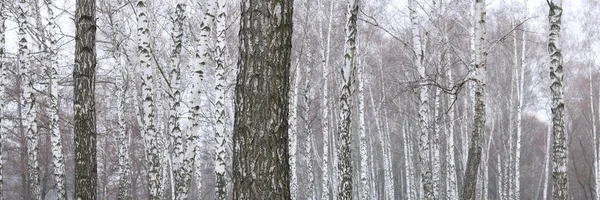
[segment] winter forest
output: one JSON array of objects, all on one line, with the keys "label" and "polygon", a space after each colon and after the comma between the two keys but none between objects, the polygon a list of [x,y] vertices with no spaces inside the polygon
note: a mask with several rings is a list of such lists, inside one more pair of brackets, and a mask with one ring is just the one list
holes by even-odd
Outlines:
[{"label": "winter forest", "polygon": [[312,199],[316,200],[391,199],[479,199],[600,199],[600,105],[599,40],[600,2],[593,0],[426,0],[85,0],[0,0],[0,199],[153,199]]}]

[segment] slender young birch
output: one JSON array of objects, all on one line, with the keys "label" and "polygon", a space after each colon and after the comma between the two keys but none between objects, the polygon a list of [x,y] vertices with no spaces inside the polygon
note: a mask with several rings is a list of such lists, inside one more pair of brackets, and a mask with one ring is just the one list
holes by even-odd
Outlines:
[{"label": "slender young birch", "polygon": [[475,25],[475,61],[473,78],[476,83],[475,88],[474,105],[475,109],[474,114],[474,127],[469,148],[469,153],[465,175],[463,194],[463,199],[471,200],[476,198],[476,186],[478,170],[481,161],[482,145],[483,142],[486,117],[485,98],[486,68],[487,57],[486,43],[485,39],[486,31],[485,27],[486,25],[485,16],[486,18],[485,0],[475,0],[477,22]]},{"label": "slender young birch", "polygon": [[[5,22],[7,17],[4,12],[0,12],[0,191],[3,191],[3,163],[2,146],[4,139],[4,127],[2,121],[4,117],[5,107],[6,102],[4,101],[6,94],[6,80],[7,78],[5,62],[6,62],[5,55],[5,30],[6,32]],[[0,3],[0,10],[6,10],[6,1],[2,0]],[[0,195],[0,200],[2,200],[2,195]]]},{"label": "slender young birch", "polygon": [[127,130],[125,121],[126,103],[126,96],[128,92],[129,84],[127,79],[127,75],[124,68],[125,67],[121,61],[123,55],[115,56],[121,68],[121,73],[117,80],[118,85],[115,87],[119,102],[117,115],[118,119],[118,134],[117,139],[119,147],[118,153],[119,161],[119,189],[117,198],[123,200],[128,200],[132,199],[131,168],[131,161],[129,156],[130,150],[129,152],[130,137]]},{"label": "slender young birch", "polygon": [[58,100],[59,96],[58,91],[58,68],[57,53],[58,49],[57,42],[57,25],[55,21],[55,16],[53,8],[55,6],[53,0],[45,0],[45,4],[47,9],[48,21],[47,27],[48,37],[46,44],[48,58],[50,62],[46,69],[50,77],[49,85],[50,89],[49,102],[50,112],[51,148],[52,148],[53,164],[54,169],[53,174],[56,183],[57,199],[67,199],[65,177],[64,157],[62,151],[62,144],[59,123],[59,111]]},{"label": "slender young birch", "polygon": [[385,142],[383,147],[386,148],[387,154],[387,155],[384,159],[386,163],[385,167],[387,172],[383,174],[387,174],[384,181],[386,184],[385,183],[386,198],[389,199],[395,199],[394,184],[394,177],[393,168],[394,170],[392,159],[393,154],[391,152],[390,137],[390,133],[389,122],[386,120],[388,119],[386,110],[384,110],[383,113],[383,117],[384,121],[383,123],[385,126]]},{"label": "slender young birch", "polygon": [[593,140],[593,145],[594,157],[593,170],[595,181],[595,187],[594,187],[596,194],[596,199],[600,199],[600,175],[598,169],[599,169],[598,162],[598,144],[597,137],[598,139],[596,128],[596,120],[594,107],[593,88],[593,83],[592,72],[590,72],[589,75],[589,90],[590,106],[592,126],[592,131],[591,129]]},{"label": "slender young birch", "polygon": [[544,168],[544,176],[543,174],[544,180],[542,192],[543,199],[546,200],[548,195],[549,178],[549,174],[551,166],[550,162],[551,158],[550,152],[552,148],[552,125],[549,125],[546,138],[546,150]]},{"label": "slender young birch", "polygon": [[174,154],[172,162],[173,162],[173,175],[175,191],[174,199],[188,199],[189,187],[192,178],[190,169],[186,169],[184,163],[186,158],[184,142],[184,139],[182,135],[180,109],[181,97],[180,93],[181,75],[181,60],[182,40],[184,32],[185,14],[186,4],[178,3],[175,8],[175,13],[173,17],[173,27],[171,35],[173,42],[173,46],[171,51],[170,60],[171,67],[170,70],[170,101],[169,124],[171,137],[174,139],[173,150]]},{"label": "slender young birch", "polygon": [[[331,179],[330,181],[329,155],[330,151],[329,140],[330,135],[329,132],[329,115],[330,109],[328,88],[329,84],[329,71],[331,40],[331,36],[333,20],[333,10],[335,6],[335,1],[331,1],[329,7],[328,21],[327,28],[327,34],[325,38],[321,35],[321,41],[324,45],[321,51],[323,59],[322,66],[322,75],[323,81],[322,85],[323,89],[322,102],[323,105],[322,114],[323,147],[322,180],[322,199],[329,199],[330,197]],[[321,33],[324,31],[320,31]]]},{"label": "slender young birch", "polygon": [[[446,136],[446,153],[447,151],[446,160],[446,190],[448,199],[458,199],[457,186],[457,179],[455,159],[455,147],[454,138],[455,116],[455,111],[456,107],[452,106],[456,97],[452,94],[448,99],[447,105],[453,107],[449,108],[447,129]],[[454,83],[452,73],[452,68],[449,68],[447,72],[448,85],[453,85]]]},{"label": "slender young birch", "polygon": [[357,17],[359,5],[359,0],[348,0],[347,3],[345,32],[346,32],[344,49],[344,65],[341,69],[341,83],[340,106],[339,125],[337,139],[339,144],[337,149],[339,158],[338,166],[338,170],[340,182],[338,187],[339,189],[338,199],[352,199],[353,192],[352,173],[351,140],[352,142],[350,125],[351,117],[351,108],[352,82],[354,82],[357,59],[356,54]]},{"label": "slender young birch", "polygon": [[553,199],[560,200],[564,200],[568,199],[567,149],[567,141],[564,129],[564,111],[563,88],[563,59],[561,49],[560,35],[561,29],[561,18],[563,10],[562,5],[562,0],[549,0],[549,15],[548,13],[550,28],[548,48],[550,57],[550,74],[551,84],[550,88],[552,96],[552,104],[551,109],[553,126],[552,130],[553,134]]},{"label": "slender young birch", "polygon": [[75,43],[75,67],[73,71],[74,87],[74,121],[75,143],[75,191],[74,198],[90,200],[96,199],[97,183],[96,133],[95,90],[96,52],[95,50],[96,36],[96,31],[95,0],[77,0],[75,20],[76,24]]},{"label": "slender young birch", "polygon": [[161,147],[159,139],[160,135],[156,129],[155,122],[156,111],[154,99],[154,90],[153,86],[154,80],[154,69],[152,60],[150,40],[150,32],[148,20],[148,4],[147,0],[138,0],[136,4],[137,18],[137,24],[139,63],[142,74],[141,84],[142,88],[142,95],[143,123],[144,137],[146,148],[146,157],[148,164],[148,169],[147,174],[150,199],[162,199],[163,195],[161,177],[162,179],[162,168],[163,164],[161,158]]},{"label": "slender young birch", "polygon": [[358,112],[359,124],[358,126],[359,130],[360,152],[361,165],[360,168],[360,180],[359,199],[368,199],[369,195],[368,196],[369,191],[368,180],[367,174],[368,170],[367,164],[368,160],[367,143],[365,121],[365,110],[364,85],[366,80],[364,77],[364,67],[361,62],[358,62],[356,67],[357,71],[358,85]]},{"label": "slender young birch", "polygon": [[428,88],[424,84],[427,78],[425,67],[422,62],[424,58],[420,35],[419,24],[417,21],[417,11],[416,13],[417,4],[416,0],[410,0],[408,5],[411,27],[414,57],[414,63],[419,75],[419,79],[418,81],[421,86],[419,88],[419,142],[419,165],[424,194],[424,199],[435,199],[431,167],[429,163],[430,159],[430,145],[428,127],[429,127],[428,120],[429,115],[428,94]]},{"label": "slender young birch", "polygon": [[406,187],[408,199],[417,199],[416,191],[414,184],[415,183],[413,179],[414,175],[413,171],[412,173],[413,168],[412,170],[413,165],[410,151],[411,145],[408,137],[406,133],[406,128],[403,128],[402,132],[403,140],[404,155],[405,163],[405,171]]},{"label": "slender young birch", "polygon": [[35,92],[34,84],[35,78],[35,71],[31,65],[30,56],[29,43],[27,35],[27,30],[30,26],[29,21],[30,8],[28,2],[24,0],[18,0],[18,14],[17,16],[18,28],[17,32],[18,36],[18,60],[21,79],[24,84],[23,89],[23,100],[22,104],[25,108],[25,118],[23,124],[26,129],[27,147],[28,159],[27,163],[29,175],[29,179],[28,181],[31,197],[34,199],[40,199],[41,195],[39,181],[38,151],[37,142],[38,144],[37,128],[37,124],[36,120],[37,116]]},{"label": "slender young birch", "polygon": [[[293,0],[265,0],[261,1],[243,0],[241,6],[240,29],[239,33],[240,45],[239,51],[240,59],[238,63],[239,71],[237,77],[235,103],[235,113],[233,143],[233,199],[290,199],[288,152],[287,140],[288,136],[288,120],[289,98],[290,58],[292,42],[292,22]],[[274,41],[272,42],[255,42],[257,41]]]},{"label": "slender young birch", "polygon": [[[518,64],[518,70],[517,93],[517,104],[516,135],[515,149],[514,174],[514,180],[515,184],[514,197],[513,199],[520,199],[520,166],[521,148],[522,126],[522,118],[524,87],[524,75],[525,53],[525,46],[526,42],[525,38],[526,34],[524,23],[520,26],[522,26],[522,43],[521,56],[520,63],[518,59],[514,61]],[[516,40],[516,33],[515,35],[515,42]],[[517,53],[515,50],[515,54]]]},{"label": "slender young birch", "polygon": [[298,126],[297,112],[298,104],[299,86],[300,82],[300,63],[298,59],[295,71],[293,89],[291,95],[291,106],[289,110],[289,123],[290,125],[288,129],[289,135],[289,139],[288,143],[289,149],[290,180],[290,195],[292,200],[297,199],[298,186],[297,167],[297,154],[298,138],[297,134]]},{"label": "slender young birch", "polygon": [[436,198],[440,198],[440,180],[441,174],[440,151],[440,125],[437,119],[440,118],[440,111],[439,113],[440,107],[441,89],[437,88],[435,92],[434,103],[434,111],[433,116],[434,130],[432,138],[431,152],[432,162],[432,177],[434,196]]},{"label": "slender young birch", "polygon": [[[509,113],[508,118],[509,122],[508,139],[508,148],[509,152],[507,156],[509,161],[505,164],[507,168],[506,172],[509,178],[510,179],[505,180],[508,185],[508,199],[515,199],[514,192],[516,187],[515,182],[516,184],[514,173],[515,175],[515,145],[516,147],[515,141],[516,133],[514,128],[515,105],[515,89],[519,85],[515,83],[518,81],[518,66],[517,41],[516,32],[513,32],[513,61],[514,63],[511,69],[510,93],[509,98]],[[516,25],[514,20],[511,22],[513,27]]]},{"label": "slender young birch", "polygon": [[223,200],[227,199],[227,188],[226,169],[227,153],[226,149],[228,144],[227,145],[224,120],[225,122],[225,86],[227,85],[225,72],[226,48],[226,0],[216,0],[216,33],[217,33],[215,54],[216,72],[215,92],[216,94],[216,128],[215,137],[216,143],[215,156],[215,171],[217,184],[216,189],[216,199]]}]

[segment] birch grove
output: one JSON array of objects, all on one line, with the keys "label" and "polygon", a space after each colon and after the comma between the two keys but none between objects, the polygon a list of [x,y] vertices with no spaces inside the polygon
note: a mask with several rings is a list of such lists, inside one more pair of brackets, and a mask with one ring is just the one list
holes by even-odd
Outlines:
[{"label": "birch grove", "polygon": [[[0,0],[0,198],[11,199],[425,199],[597,199],[600,189],[599,116],[597,42],[600,1],[572,1],[544,0],[493,2],[481,0],[463,1],[419,0],[401,1],[357,0],[277,1],[273,0],[233,2],[222,0],[196,2],[156,0],[88,0],[68,1],[46,0]],[[563,63],[573,70],[563,71]]]}]

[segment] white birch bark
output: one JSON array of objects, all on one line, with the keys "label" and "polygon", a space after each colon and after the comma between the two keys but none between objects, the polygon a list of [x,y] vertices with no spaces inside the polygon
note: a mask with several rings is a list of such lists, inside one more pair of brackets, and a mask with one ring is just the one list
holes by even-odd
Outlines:
[{"label": "white birch bark", "polygon": [[[4,100],[7,96],[6,92],[7,76],[7,70],[5,64],[6,60],[5,55],[5,35],[6,29],[5,22],[7,18],[6,14],[4,12],[0,12],[0,191],[3,191],[3,181],[4,183],[3,174],[4,176],[3,169],[4,165],[2,151],[2,145],[4,142],[4,131],[5,127],[3,125],[2,120],[4,117],[5,110],[5,106],[6,102]],[[0,1],[0,10],[6,10],[6,1]],[[2,200],[2,195],[0,195],[0,200]]]},{"label": "white birch bark", "polygon": [[154,94],[155,94],[153,86],[154,80],[154,70],[152,59],[150,43],[150,32],[148,20],[148,4],[147,0],[138,0],[136,4],[137,18],[137,24],[139,63],[142,74],[141,82],[142,92],[143,126],[145,141],[148,166],[147,174],[150,199],[162,199],[163,195],[162,186],[162,166],[160,138],[160,133],[157,132],[155,122],[156,111],[154,99]]},{"label": "white birch bark", "polygon": [[228,144],[227,143],[225,129],[225,106],[226,102],[225,98],[225,86],[227,85],[225,72],[226,50],[226,0],[219,0],[215,1],[216,6],[216,35],[217,33],[215,54],[216,72],[215,92],[216,96],[216,128],[215,137],[216,143],[215,156],[215,171],[217,184],[216,189],[216,199],[223,200],[227,199],[227,188],[226,169],[227,153],[226,149]]},{"label": "white birch bark", "polygon": [[181,79],[181,60],[182,40],[184,32],[185,14],[186,4],[178,3],[175,8],[175,13],[173,17],[173,27],[171,35],[173,42],[170,58],[170,94],[170,100],[169,123],[171,138],[174,138],[173,151],[174,155],[172,159],[174,190],[174,194],[173,198],[178,199],[187,199],[189,194],[189,187],[191,180],[191,169],[186,169],[184,163],[186,158],[184,142],[184,138],[182,134],[181,125],[180,107],[181,101],[180,89]]},{"label": "white birch bark", "polygon": [[550,152],[552,147],[552,127],[551,124],[548,128],[546,139],[546,150],[544,168],[544,176],[543,174],[544,180],[542,192],[543,200],[547,200],[548,198],[548,194],[549,178],[550,180],[549,175],[551,164],[550,162],[551,158]]},{"label": "white birch bark", "polygon": [[304,123],[304,129],[306,136],[306,142],[304,143],[304,147],[306,151],[305,158],[305,163],[307,164],[308,182],[307,190],[309,199],[316,200],[315,183],[313,164],[312,161],[313,161],[314,147],[312,140],[313,136],[310,124],[310,100],[312,99],[311,92],[311,83],[310,85],[312,74],[312,67],[310,66],[306,66],[305,83],[304,87],[303,96],[304,111],[302,115],[302,120]]},{"label": "white birch bark", "polygon": [[473,78],[476,82],[474,98],[474,128],[469,149],[469,154],[467,162],[467,167],[465,173],[465,177],[463,193],[463,199],[471,200],[476,198],[476,186],[478,169],[481,161],[482,146],[484,135],[486,117],[485,98],[486,68],[487,62],[486,58],[487,54],[485,37],[486,33],[485,25],[486,23],[485,19],[486,13],[485,5],[485,0],[476,0],[475,2],[477,21],[475,29],[475,61]]},{"label": "white birch bark", "polygon": [[598,162],[598,144],[597,137],[598,139],[596,128],[596,120],[594,107],[593,88],[593,83],[592,72],[590,72],[589,75],[589,88],[590,108],[591,114],[592,128],[591,132],[592,132],[594,157],[593,170],[595,182],[595,186],[594,188],[596,195],[596,199],[600,199],[600,175],[598,169],[599,169]]},{"label": "white birch bark", "polygon": [[[120,84],[116,86],[117,91],[116,92],[119,101],[117,117],[118,117],[118,134],[117,139],[119,147],[118,153],[119,161],[119,189],[117,198],[123,200],[127,200],[132,199],[131,170],[131,163],[129,155],[129,151],[130,137],[128,133],[126,128],[125,117],[126,96],[128,91],[128,84],[126,78],[125,70],[121,68],[122,72],[117,81]],[[118,60],[119,65],[124,68],[123,64]],[[117,59],[121,59],[119,56]]]},{"label": "white birch bark", "polygon": [[437,88],[435,92],[434,103],[434,112],[433,116],[434,130],[432,137],[431,153],[432,159],[432,177],[434,196],[436,198],[441,198],[440,193],[440,181],[441,174],[440,151],[440,143],[439,138],[441,133],[440,130],[440,124],[438,120],[436,120],[440,118],[440,111],[439,113],[440,105],[440,101],[441,89]]},{"label": "white birch bark", "polygon": [[368,169],[367,164],[368,160],[367,143],[365,121],[365,110],[364,85],[366,80],[364,77],[364,66],[359,62],[357,67],[358,89],[358,114],[359,122],[358,126],[359,130],[360,152],[361,165],[360,170],[360,180],[359,199],[368,199],[369,195],[368,177],[367,176]]},{"label": "white birch bark", "polygon": [[[331,1],[329,7],[327,30],[327,34],[323,43],[325,43],[321,51],[323,59],[322,68],[323,66],[322,73],[323,82],[322,85],[323,89],[322,102],[323,107],[322,112],[323,145],[322,182],[322,199],[327,200],[330,198],[330,190],[331,186],[329,162],[329,148],[330,150],[329,141],[329,112],[330,110],[328,88],[329,79],[328,77],[329,73],[331,33],[332,27],[333,9],[335,5],[335,1]],[[321,42],[324,38],[321,34]]]},{"label": "white birch bark", "polygon": [[[516,84],[518,81],[518,66],[517,41],[516,32],[513,32],[513,64],[512,69],[510,89],[509,102],[509,114],[508,121],[509,119],[508,142],[509,150],[508,157],[508,161],[506,164],[507,168],[506,172],[510,178],[504,181],[508,182],[508,199],[515,199],[515,191],[516,185],[515,176],[515,168],[516,164],[515,159],[515,148],[516,144],[515,141],[516,133],[514,128],[514,124],[515,120],[513,120],[515,115],[515,88],[519,86]],[[515,25],[515,20],[511,21],[513,28]]]},{"label": "white birch bark", "polygon": [[381,133],[385,133],[385,138],[384,143],[382,147],[387,149],[386,150],[387,154],[385,158],[384,159],[385,164],[384,166],[386,170],[385,183],[386,198],[392,200],[390,199],[395,199],[394,182],[394,178],[393,169],[394,169],[392,161],[393,154],[391,153],[390,136],[390,131],[389,124],[387,120],[388,119],[386,110],[384,110],[383,117],[384,121],[383,123],[385,126],[385,131]]},{"label": "white birch bark", "polygon": [[409,138],[406,133],[406,128],[403,128],[402,132],[403,140],[404,155],[405,163],[405,177],[406,183],[407,199],[417,199],[417,197],[415,185],[413,167],[411,150],[411,144]]},{"label": "white birch bark", "polygon": [[423,64],[424,55],[422,50],[420,33],[416,10],[417,6],[416,0],[410,0],[408,4],[411,26],[414,57],[414,64],[418,72],[419,78],[418,82],[421,86],[419,88],[419,166],[421,173],[421,178],[423,189],[424,199],[433,199],[435,198],[432,174],[430,163],[430,145],[428,127],[429,127],[428,120],[429,115],[428,100],[428,89],[424,84],[427,80],[425,67]]},{"label": "white birch bark", "polygon": [[[449,120],[447,127],[446,138],[446,153],[447,151],[446,160],[446,177],[446,190],[448,199],[458,199],[457,188],[457,179],[455,159],[455,145],[454,138],[455,116],[455,111],[456,107],[452,106],[453,105],[455,100],[455,96],[451,95],[448,99],[447,105],[453,107],[449,108],[448,118]],[[454,83],[452,73],[453,70],[450,67],[447,72],[448,85],[452,86]]]},{"label": "white birch bark", "polygon": [[553,135],[553,199],[560,200],[564,200],[568,199],[567,149],[567,139],[564,128],[564,111],[563,88],[563,64],[562,60],[560,34],[561,30],[561,16],[563,11],[562,4],[562,0],[549,0],[549,15],[548,13],[550,28],[548,49],[550,57],[550,71],[552,102],[552,108],[551,106],[553,127],[552,129]]},{"label": "white birch bark", "polygon": [[28,160],[27,163],[29,175],[29,179],[28,181],[31,197],[33,199],[41,199],[41,195],[39,181],[39,168],[37,159],[38,155],[38,149],[37,145],[38,141],[37,132],[37,121],[36,123],[37,112],[35,104],[35,89],[34,87],[35,73],[34,69],[30,66],[30,56],[29,43],[27,35],[27,31],[30,26],[29,21],[29,14],[30,10],[28,2],[24,0],[20,0],[18,3],[18,11],[17,15],[18,29],[17,31],[19,44],[18,45],[18,59],[20,74],[23,85],[23,99],[22,104],[25,108],[25,118],[23,124],[26,130]]},{"label": "white birch bark", "polygon": [[[523,85],[524,79],[525,49],[525,27],[523,23],[522,26],[523,30],[522,37],[522,56],[519,64],[519,60],[515,60],[518,66],[517,97],[517,111],[516,116],[517,114],[516,129],[517,127],[516,134],[515,151],[515,155],[514,168],[515,168],[514,175],[515,188],[514,193],[514,199],[520,199],[520,164],[521,148],[522,126],[522,118],[524,87]],[[516,40],[516,32],[515,34],[515,42]],[[515,54],[517,53],[515,50]]]},{"label": "white birch bark", "polygon": [[337,199],[352,199],[353,192],[352,173],[353,169],[351,153],[351,140],[352,142],[350,125],[351,117],[351,109],[352,83],[355,79],[356,59],[357,16],[359,7],[358,0],[348,0],[347,3],[346,17],[344,55],[344,65],[341,69],[341,84],[340,104],[339,125],[337,137],[338,146],[337,150],[339,159],[338,163],[339,185],[338,184],[339,192]]},{"label": "white birch bark", "polygon": [[57,199],[67,199],[65,180],[64,158],[62,151],[62,144],[59,123],[59,109],[58,102],[59,98],[58,89],[58,71],[57,50],[58,52],[57,43],[57,25],[55,21],[55,16],[53,8],[55,6],[53,0],[45,0],[45,4],[47,9],[48,21],[47,27],[48,37],[46,44],[46,48],[48,48],[48,58],[50,62],[46,70],[50,77],[49,85],[50,89],[49,102],[50,115],[51,145],[52,159],[54,169],[53,174],[56,183]]}]

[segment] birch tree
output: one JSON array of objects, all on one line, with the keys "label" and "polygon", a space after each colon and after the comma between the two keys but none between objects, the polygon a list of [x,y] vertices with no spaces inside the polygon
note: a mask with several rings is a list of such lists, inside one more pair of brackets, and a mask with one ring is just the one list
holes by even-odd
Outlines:
[{"label": "birch tree", "polygon": [[298,126],[297,114],[298,102],[299,89],[300,79],[300,63],[298,58],[294,77],[293,89],[291,95],[291,106],[289,110],[289,122],[290,124],[288,132],[289,132],[289,139],[288,143],[289,149],[290,181],[290,195],[292,200],[297,199],[298,186],[297,167],[297,154],[298,138],[297,134]]},{"label": "birch tree", "polygon": [[[290,199],[289,180],[288,150],[287,145],[288,102],[292,25],[293,0],[272,0],[258,1],[244,0],[241,4],[240,33],[240,51],[239,72],[237,76],[233,144],[233,199]],[[274,41],[272,42],[258,42],[260,41]],[[265,16],[265,12],[270,14]]]},{"label": "birch tree", "polygon": [[597,133],[596,128],[596,122],[594,106],[593,89],[593,85],[592,72],[589,72],[589,93],[591,118],[592,124],[592,128],[591,133],[592,131],[593,147],[593,153],[594,157],[593,170],[595,185],[594,190],[596,194],[596,199],[600,198],[600,175],[598,169],[599,171],[600,166],[598,166],[599,162]]},{"label": "birch tree", "polygon": [[138,49],[139,57],[139,65],[142,72],[141,82],[142,92],[143,128],[147,162],[148,166],[147,174],[150,199],[162,199],[163,195],[162,188],[163,188],[161,179],[162,175],[162,170],[161,147],[159,139],[160,135],[156,129],[155,123],[155,117],[157,113],[155,108],[153,82],[154,84],[154,70],[151,52],[150,39],[150,32],[148,20],[148,4],[147,0],[138,0],[136,4],[137,20]]},{"label": "birch tree", "polygon": [[368,169],[367,165],[368,160],[367,143],[365,121],[365,112],[364,83],[366,80],[364,77],[364,68],[362,63],[358,63],[358,66],[356,66],[358,78],[358,114],[359,122],[358,126],[359,130],[360,152],[360,164],[361,162],[360,171],[360,180],[359,199],[368,199],[369,188],[368,183],[368,179],[367,175]]},{"label": "birch tree", "polygon": [[25,109],[25,118],[23,122],[26,131],[27,145],[27,169],[29,173],[28,181],[31,197],[29,198],[37,199],[41,199],[41,194],[39,182],[38,149],[37,122],[37,111],[35,89],[35,82],[36,75],[34,67],[31,66],[30,51],[30,46],[27,35],[27,31],[31,25],[29,20],[30,10],[29,3],[24,0],[18,0],[18,11],[17,18],[18,28],[17,32],[18,36],[18,60],[21,82],[24,83],[23,92],[23,99],[22,104]]},{"label": "birch tree", "polygon": [[76,24],[75,51],[75,67],[73,72],[74,84],[74,116],[75,150],[76,154],[75,163],[75,199],[87,199],[91,200],[96,199],[97,183],[96,140],[95,86],[96,54],[95,50],[96,32],[95,0],[78,0],[76,6],[76,11],[75,20]]},{"label": "birch tree", "polygon": [[[457,179],[455,163],[455,147],[454,138],[455,116],[455,108],[453,104],[455,96],[450,96],[446,105],[451,106],[449,109],[447,129],[446,136],[446,153],[447,151],[446,160],[446,190],[448,199],[458,199],[457,186]],[[452,74],[453,69],[449,68],[447,72],[447,77],[448,85],[454,85]]]},{"label": "birch tree", "polygon": [[423,188],[424,199],[434,199],[434,188],[432,180],[432,175],[431,166],[429,165],[430,157],[430,147],[428,127],[429,127],[428,120],[429,115],[428,94],[428,89],[425,85],[426,80],[427,80],[425,67],[423,63],[424,58],[420,34],[419,25],[417,21],[417,11],[416,13],[417,4],[416,0],[410,0],[408,4],[409,14],[411,25],[414,59],[414,64],[418,72],[419,78],[418,82],[421,86],[419,88],[419,141],[418,145],[420,174]]},{"label": "birch tree", "polygon": [[335,5],[335,1],[331,1],[329,7],[327,30],[327,33],[325,37],[322,34],[324,30],[320,30],[320,39],[322,48],[321,53],[323,58],[322,65],[322,79],[323,77],[322,89],[323,93],[322,98],[322,120],[323,142],[323,153],[322,160],[323,158],[322,169],[322,199],[330,199],[330,188],[331,186],[329,162],[329,136],[330,138],[329,129],[329,110],[330,112],[328,85],[329,87],[329,71],[331,40],[332,24],[333,14],[333,10]]},{"label": "birch tree", "polygon": [[169,125],[171,134],[175,141],[174,142],[173,150],[175,155],[173,157],[173,173],[175,184],[175,199],[188,199],[189,187],[191,180],[191,169],[186,167],[184,163],[186,158],[184,142],[181,127],[180,105],[181,99],[180,91],[181,77],[181,60],[182,40],[184,32],[185,14],[186,4],[178,3],[175,8],[175,13],[173,17],[173,27],[171,35],[173,42],[172,51],[170,57],[170,62],[171,66],[170,73],[170,100]]},{"label": "birch tree", "polygon": [[54,13],[53,7],[55,7],[53,0],[45,0],[45,4],[47,9],[48,20],[47,25],[48,38],[46,41],[47,55],[50,62],[47,66],[46,72],[49,74],[50,78],[49,84],[50,90],[49,98],[51,141],[52,150],[54,173],[53,173],[56,183],[57,199],[67,199],[65,179],[64,158],[62,151],[62,144],[59,124],[58,87],[58,68],[57,53],[58,49],[57,42],[58,41],[57,32],[58,27],[55,21],[56,17]]},{"label": "birch tree", "polygon": [[225,131],[225,126],[224,122],[225,118],[225,108],[224,106],[226,102],[225,95],[225,86],[227,85],[225,72],[226,46],[226,0],[218,0],[216,3],[216,31],[217,33],[215,55],[216,71],[216,80],[215,91],[217,100],[216,101],[216,132],[215,137],[217,144],[215,151],[216,151],[215,170],[217,181],[216,191],[217,199],[222,200],[227,199],[227,189],[226,168],[227,154],[226,149],[227,145]]},{"label": "birch tree", "polygon": [[[515,62],[518,67],[517,95],[517,114],[516,125],[517,123],[515,150],[515,154],[514,169],[515,167],[514,176],[515,187],[514,194],[514,199],[520,199],[520,179],[521,175],[520,168],[521,146],[522,128],[522,121],[523,99],[523,89],[524,75],[525,53],[525,37],[526,33],[524,23],[523,21],[522,28],[522,38],[521,60],[515,60]],[[516,40],[516,31],[515,33],[515,42]],[[517,53],[515,50],[515,54]],[[515,44],[516,47],[516,41]]]},{"label": "birch tree", "polygon": [[561,34],[561,18],[563,11],[562,4],[562,0],[548,0],[549,12],[548,16],[550,28],[548,48],[550,59],[550,78],[551,82],[550,89],[552,96],[552,101],[551,110],[552,114],[553,156],[553,199],[562,200],[568,199],[567,148],[567,141],[564,129],[564,111],[563,88],[563,62],[560,32]]},{"label": "birch tree", "polygon": [[304,111],[302,116],[304,124],[304,130],[306,134],[306,139],[304,148],[306,149],[305,162],[307,164],[308,182],[308,192],[307,196],[311,199],[316,200],[316,193],[314,173],[313,164],[313,155],[315,151],[313,143],[313,133],[311,129],[310,122],[310,101],[312,98],[311,93],[311,89],[310,78],[312,75],[312,67],[307,65],[305,75],[304,96],[303,100],[304,104]]},{"label": "birch tree", "polygon": [[485,17],[486,17],[485,0],[475,0],[475,11],[477,22],[475,25],[475,54],[474,73],[472,77],[475,82],[475,89],[474,104],[475,108],[474,115],[474,129],[472,133],[464,180],[463,197],[461,198],[470,200],[476,198],[476,192],[477,174],[481,159],[482,146],[484,135],[486,115],[485,100],[485,86],[487,57],[487,50],[485,38],[486,32],[485,28],[486,24]]}]

